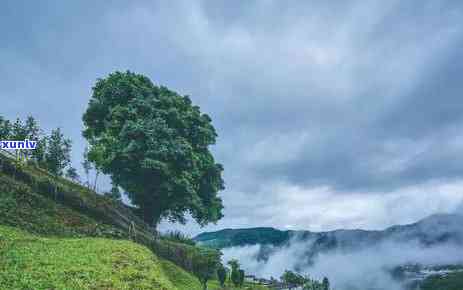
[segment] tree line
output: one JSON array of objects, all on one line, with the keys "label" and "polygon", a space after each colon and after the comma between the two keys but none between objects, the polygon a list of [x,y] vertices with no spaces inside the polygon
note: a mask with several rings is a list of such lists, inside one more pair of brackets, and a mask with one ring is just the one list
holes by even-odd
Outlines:
[{"label": "tree line", "polygon": [[[40,126],[38,122],[33,116],[29,116],[24,120],[18,119],[11,121],[0,115],[0,141],[13,140],[23,140],[36,141],[38,146],[33,150],[26,150],[12,149],[17,159],[34,165],[47,171],[56,176],[65,177],[77,183],[82,183],[90,189],[96,190],[97,180],[99,172],[97,170],[94,182],[90,182],[90,172],[94,167],[87,157],[88,149],[84,154],[82,165],[87,177],[87,181],[82,181],[75,167],[71,165],[72,142],[70,138],[65,137],[60,128],[53,129],[50,133],[46,133]],[[110,191],[103,193],[109,197],[116,200],[121,200],[121,194],[119,188],[113,185]]]},{"label": "tree line", "polygon": [[26,140],[36,141],[37,145],[35,150],[15,150],[16,157],[35,164],[44,169],[57,176],[63,176],[65,175],[71,179],[75,179],[78,177],[76,169],[71,166],[71,154],[72,144],[70,139],[65,137],[60,128],[53,129],[49,134],[45,133],[40,127],[38,123],[32,116],[28,116],[24,121],[18,118],[13,122],[1,116],[0,117],[0,140]]}]

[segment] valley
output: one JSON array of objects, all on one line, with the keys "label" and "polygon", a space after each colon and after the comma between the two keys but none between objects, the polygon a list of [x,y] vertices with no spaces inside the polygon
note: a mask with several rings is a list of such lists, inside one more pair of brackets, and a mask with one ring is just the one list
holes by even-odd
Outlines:
[{"label": "valley", "polygon": [[463,275],[461,271],[463,267],[463,216],[458,214],[438,214],[423,219],[413,224],[393,226],[381,231],[349,230],[337,230],[328,232],[282,231],[271,228],[229,229],[201,234],[194,238],[199,244],[220,248],[226,255],[238,257],[245,262],[246,270],[259,276],[270,278],[287,269],[292,269],[316,278],[326,274],[336,289],[408,289],[416,289],[423,287],[436,279],[440,282]]}]

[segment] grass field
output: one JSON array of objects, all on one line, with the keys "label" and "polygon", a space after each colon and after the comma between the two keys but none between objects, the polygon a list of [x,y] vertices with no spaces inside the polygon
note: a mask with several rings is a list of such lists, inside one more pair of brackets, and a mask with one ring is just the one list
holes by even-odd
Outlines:
[{"label": "grass field", "polygon": [[[183,270],[172,263],[158,258],[146,247],[129,241],[100,238],[46,238],[33,235],[11,227],[0,226],[0,289],[122,289],[160,289],[183,290],[198,290],[202,289],[197,279],[191,274]],[[221,289],[216,281],[212,281],[208,289]],[[243,289],[266,289],[258,286],[253,287],[249,284]],[[224,289],[235,289],[230,286]]]},{"label": "grass field", "polygon": [[174,277],[179,273],[189,278],[190,287],[176,287],[164,272],[163,263],[146,247],[127,241],[98,238],[81,238],[77,239],[61,238],[40,238],[8,227],[0,226],[0,284],[3,289],[180,289],[194,289],[198,286],[194,278],[174,265],[170,265],[169,271],[176,272],[170,277]]}]

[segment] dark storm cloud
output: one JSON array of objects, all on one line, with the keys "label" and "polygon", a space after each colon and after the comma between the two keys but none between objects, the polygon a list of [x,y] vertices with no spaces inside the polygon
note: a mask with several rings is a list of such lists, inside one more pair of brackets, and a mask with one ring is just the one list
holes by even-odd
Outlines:
[{"label": "dark storm cloud", "polygon": [[[74,141],[74,160],[77,165],[85,143],[81,136],[81,116],[87,104],[95,79],[115,70],[131,70],[148,75],[156,82],[191,96],[213,119],[219,134],[218,144],[214,148],[218,160],[224,164],[227,190],[223,195],[226,203],[227,225],[256,225],[253,219],[271,216],[278,207],[279,194],[290,193],[315,197],[326,191],[329,196],[354,195],[358,193],[372,197],[416,192],[409,187],[430,182],[456,182],[463,170],[463,103],[460,99],[463,84],[460,80],[463,70],[461,47],[463,39],[463,5],[456,1],[354,1],[324,2],[294,1],[289,5],[283,1],[220,1],[206,2],[178,1],[81,1],[72,3],[68,1],[4,1],[0,6],[0,113],[12,118],[32,113],[48,128],[61,126]],[[276,226],[308,223],[301,217],[286,216],[274,221]],[[253,197],[262,210],[253,210],[247,202]],[[352,223],[337,223],[337,215],[328,221],[341,225],[356,225],[355,216]],[[308,199],[307,203],[327,202],[337,208],[342,205],[333,202]]]}]

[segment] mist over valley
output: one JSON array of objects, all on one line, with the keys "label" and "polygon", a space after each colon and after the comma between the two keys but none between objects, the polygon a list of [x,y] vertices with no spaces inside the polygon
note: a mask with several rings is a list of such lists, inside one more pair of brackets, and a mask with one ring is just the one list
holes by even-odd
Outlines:
[{"label": "mist over valley", "polygon": [[437,214],[412,224],[393,226],[381,231],[351,230],[338,230],[326,232],[292,231],[282,231],[271,228],[231,229],[197,235],[195,239],[199,244],[222,248],[224,261],[234,258],[239,258],[247,272],[268,279],[278,277],[286,270],[292,270],[319,279],[327,275],[335,289],[343,290],[354,289],[363,290],[376,289],[393,290],[416,289],[429,277],[435,275],[444,276],[463,270],[463,214]]}]

